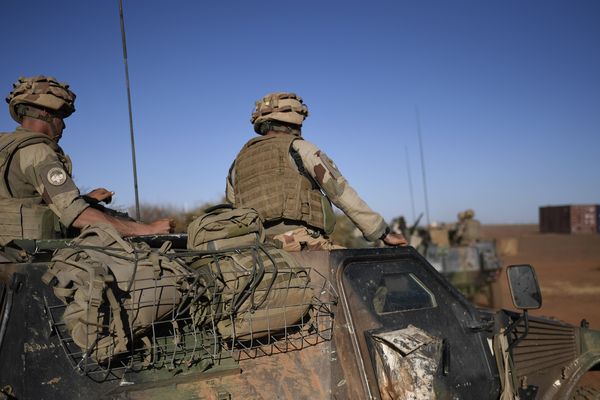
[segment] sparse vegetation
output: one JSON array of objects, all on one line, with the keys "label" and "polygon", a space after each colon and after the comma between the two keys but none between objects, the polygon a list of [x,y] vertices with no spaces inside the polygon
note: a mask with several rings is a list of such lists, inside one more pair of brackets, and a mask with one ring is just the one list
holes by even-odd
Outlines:
[{"label": "sparse vegetation", "polygon": [[[180,207],[172,205],[167,205],[144,203],[140,205],[140,216],[142,221],[147,222],[164,218],[170,218],[174,219],[176,224],[175,231],[177,233],[186,233],[188,224],[196,217],[202,213],[207,208],[220,203],[204,203],[192,209],[187,211]],[[135,216],[135,208],[132,207],[128,209],[129,216]]]},{"label": "sparse vegetation", "polygon": [[[180,207],[172,205],[164,205],[158,204],[144,203],[140,205],[141,220],[146,222],[164,218],[171,218],[175,220],[176,224],[175,233],[182,233],[186,232],[188,224],[204,210],[219,203],[204,203],[191,210],[187,211]],[[373,243],[367,241],[363,238],[361,233],[347,216],[341,213],[336,213],[336,226],[332,236],[334,242],[348,248],[357,248],[372,247]],[[135,216],[135,208],[131,207],[127,211],[130,216]],[[225,203],[224,198],[220,203]]]}]

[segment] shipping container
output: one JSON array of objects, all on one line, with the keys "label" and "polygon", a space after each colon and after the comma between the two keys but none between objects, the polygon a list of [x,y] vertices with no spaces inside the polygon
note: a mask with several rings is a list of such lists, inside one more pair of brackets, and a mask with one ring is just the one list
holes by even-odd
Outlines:
[{"label": "shipping container", "polygon": [[595,233],[598,231],[597,226],[597,222],[598,216],[597,212],[598,206],[594,205],[572,205],[570,211],[571,229],[571,233]]},{"label": "shipping container", "polygon": [[541,233],[572,233],[577,234],[581,233],[585,234],[596,233],[600,233],[600,205],[562,205],[560,206],[545,206],[539,208],[539,228]]},{"label": "shipping container", "polygon": [[539,208],[539,227],[541,233],[571,233],[570,224],[570,206],[546,206]]}]

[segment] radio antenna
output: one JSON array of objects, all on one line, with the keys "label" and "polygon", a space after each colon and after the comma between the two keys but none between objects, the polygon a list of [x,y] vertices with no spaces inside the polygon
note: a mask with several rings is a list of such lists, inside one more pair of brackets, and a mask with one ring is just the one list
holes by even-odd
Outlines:
[{"label": "radio antenna", "polygon": [[122,40],[123,56],[125,71],[126,87],[128,103],[128,110],[130,131],[130,135],[132,158],[133,174],[135,198],[136,220],[140,221],[140,212],[137,175],[136,158],[134,133],[132,112],[131,94],[128,67],[128,62],[126,40],[123,10],[122,0],[118,0],[120,20],[121,36]]},{"label": "radio antenna", "polygon": [[411,200],[412,219],[413,223],[416,219],[413,188],[410,165],[409,159],[408,146],[405,145],[405,154],[407,167],[407,171],[409,187],[410,196]]},{"label": "radio antenna", "polygon": [[428,199],[428,193],[426,181],[426,175],[424,158],[422,140],[421,128],[419,111],[418,107],[415,107],[416,110],[417,128],[419,142],[420,152],[422,170],[422,174],[424,193],[425,207],[427,226],[430,226],[430,219]]}]

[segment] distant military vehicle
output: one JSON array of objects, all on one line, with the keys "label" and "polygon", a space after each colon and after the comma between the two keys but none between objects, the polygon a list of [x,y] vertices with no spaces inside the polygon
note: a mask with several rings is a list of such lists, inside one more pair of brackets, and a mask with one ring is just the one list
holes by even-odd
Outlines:
[{"label": "distant military vehicle", "polygon": [[470,243],[460,243],[454,237],[456,230],[445,225],[434,225],[430,227],[419,227],[418,225],[422,217],[422,213],[411,227],[403,227],[400,219],[394,220],[392,224],[395,230],[402,232],[409,239],[411,246],[415,247],[434,267],[438,271],[443,275],[470,300],[481,306],[492,308],[501,306],[501,295],[497,281],[501,272],[501,261],[497,254],[495,242],[487,240],[468,241]]},{"label": "distant military vehicle", "polygon": [[[222,337],[210,322],[201,329],[190,323],[189,307],[197,298],[184,300],[177,313],[152,321],[144,340],[133,338],[126,350],[98,362],[91,350],[83,351],[75,346],[64,325],[65,306],[40,279],[47,270],[52,248],[71,246],[68,242],[29,240],[1,253],[0,271],[0,399],[220,399],[407,399],[572,399],[585,391],[598,399],[598,393],[578,386],[581,378],[588,370],[600,370],[600,333],[585,326],[577,327],[554,320],[528,316],[527,310],[541,307],[541,294],[532,268],[525,265],[507,267],[513,301],[522,313],[503,310],[495,313],[476,308],[412,247],[335,250],[331,252],[303,252],[292,254],[303,266],[310,267],[310,285],[313,292],[310,312],[298,321],[288,321],[285,328],[265,336]],[[191,255],[184,247],[185,236],[173,236],[141,238],[155,250],[170,241],[180,257]],[[116,334],[109,313],[104,327],[112,338]],[[247,328],[258,322],[258,314],[247,313]],[[234,249],[201,253],[213,257],[240,250]],[[243,292],[248,296],[263,297],[255,292]]]}]

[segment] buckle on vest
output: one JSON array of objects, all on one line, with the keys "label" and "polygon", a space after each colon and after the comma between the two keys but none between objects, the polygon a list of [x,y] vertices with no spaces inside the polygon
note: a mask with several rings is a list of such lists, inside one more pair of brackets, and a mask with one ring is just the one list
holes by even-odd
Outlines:
[{"label": "buckle on vest", "polygon": [[321,236],[321,232],[319,230],[315,230],[310,228],[306,228],[307,231],[310,236],[315,239],[320,237]]}]

